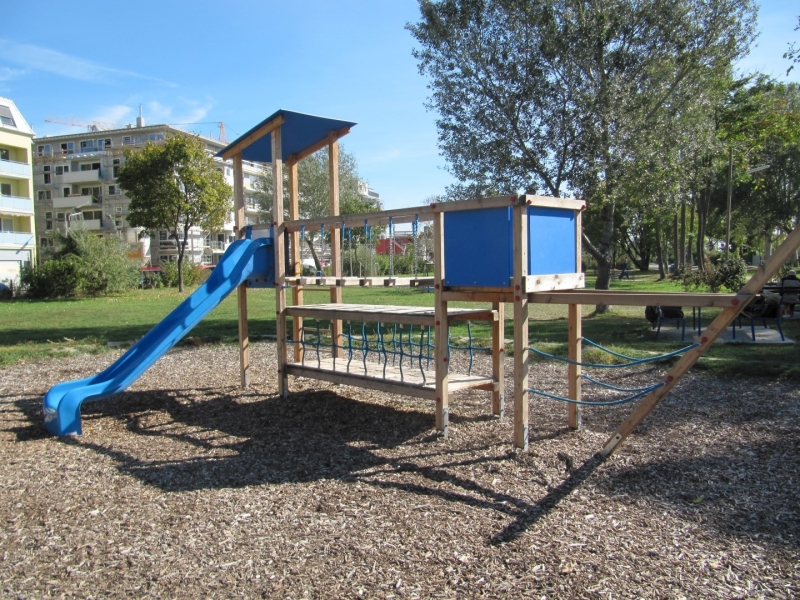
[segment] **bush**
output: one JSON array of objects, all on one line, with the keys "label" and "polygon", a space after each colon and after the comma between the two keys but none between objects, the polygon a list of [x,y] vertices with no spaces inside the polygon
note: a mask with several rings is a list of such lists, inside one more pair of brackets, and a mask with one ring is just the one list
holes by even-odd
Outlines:
[{"label": "bush", "polygon": [[713,293],[717,293],[723,288],[731,292],[737,292],[745,283],[747,279],[747,265],[743,260],[737,257],[730,257],[718,261],[715,267],[711,262],[706,262],[706,271],[687,269],[683,269],[675,274],[674,278],[680,280],[684,289],[688,291],[706,288]]},{"label": "bush", "polygon": [[[208,277],[208,273],[200,265],[189,260],[185,260],[183,264],[183,281],[185,286],[189,287],[196,286]],[[162,263],[162,277],[163,285],[169,287],[177,287],[179,282],[177,261],[173,261]]]},{"label": "bush", "polygon": [[72,254],[66,257],[43,262],[34,267],[27,266],[22,269],[20,279],[21,285],[26,291],[28,297],[35,299],[71,297],[77,295],[80,285],[80,259]]}]

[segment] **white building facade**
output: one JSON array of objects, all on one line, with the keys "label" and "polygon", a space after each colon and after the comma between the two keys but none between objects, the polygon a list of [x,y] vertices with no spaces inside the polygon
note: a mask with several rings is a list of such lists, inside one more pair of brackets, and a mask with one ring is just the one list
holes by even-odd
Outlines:
[{"label": "white building facade", "polygon": [[17,284],[22,267],[33,263],[35,259],[35,226],[32,176],[31,143],[34,133],[12,100],[0,97],[0,282]]},{"label": "white building facade", "polygon": [[[179,239],[173,239],[166,230],[143,232],[141,228],[131,227],[127,220],[130,200],[118,186],[117,176],[125,160],[123,151],[142,147],[148,143],[158,143],[173,135],[197,135],[169,125],[146,126],[141,116],[135,124],[126,128],[33,138],[33,169],[35,220],[38,233],[36,242],[40,253],[52,245],[51,231],[80,227],[104,237],[120,237],[131,247],[130,256],[139,260],[144,265],[159,266],[165,262],[177,260]],[[195,227],[190,231],[185,258],[199,264],[215,265],[235,236],[232,211],[221,231],[208,232]],[[246,220],[257,224],[259,215],[255,183],[262,170],[261,164],[245,163]],[[209,154],[215,154],[227,144],[204,136],[197,136],[203,141]],[[232,165],[218,162],[228,184],[233,185]]]}]

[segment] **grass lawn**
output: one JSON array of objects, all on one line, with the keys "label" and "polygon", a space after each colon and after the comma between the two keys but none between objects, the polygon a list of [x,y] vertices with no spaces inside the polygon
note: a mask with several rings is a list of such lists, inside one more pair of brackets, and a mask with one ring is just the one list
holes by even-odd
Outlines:
[{"label": "grass lawn", "polygon": [[[0,302],[0,366],[25,361],[63,356],[77,352],[98,353],[107,351],[109,342],[124,342],[140,338],[184,299],[188,294],[180,294],[174,289],[140,290],[119,296],[52,301],[18,301]],[[758,376],[800,380],[800,345],[753,346],[749,345],[715,344],[696,367],[729,376]],[[640,355],[673,351],[686,344],[654,340],[642,307],[614,307],[606,314],[594,316],[594,306],[583,306],[585,337],[619,352]],[[530,305],[530,343],[551,353],[566,354],[567,307],[556,305]],[[231,295],[195,328],[182,343],[235,343],[237,336],[236,295]],[[400,288],[343,288],[344,302],[433,306],[433,294],[416,289]],[[248,295],[250,335],[254,337],[275,334],[274,290],[251,290]],[[654,273],[634,273],[634,279],[611,283],[613,288],[644,291],[682,291],[679,285],[670,281],[659,282]],[[489,325],[477,323],[471,327],[475,345],[487,346],[490,338]],[[793,339],[800,339],[800,320],[784,320],[785,335]],[[306,303],[327,302],[328,291],[306,289]],[[466,345],[467,328],[463,324],[453,328],[451,335],[455,345]],[[507,306],[506,339],[513,339],[512,307]],[[607,355],[587,349],[586,359],[595,362],[607,360]],[[705,324],[709,323],[719,310],[705,309],[703,315]],[[590,276],[586,287],[594,287],[594,281]]]}]

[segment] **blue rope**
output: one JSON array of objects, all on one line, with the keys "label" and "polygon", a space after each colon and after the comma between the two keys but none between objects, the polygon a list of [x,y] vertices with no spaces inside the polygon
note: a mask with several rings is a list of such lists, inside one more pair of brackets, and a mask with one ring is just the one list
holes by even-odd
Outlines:
[{"label": "blue rope", "polygon": [[612,401],[580,401],[534,389],[529,389],[528,391],[535,394],[555,400],[577,405],[588,406],[612,406],[627,403],[637,399],[665,385],[665,382],[660,382],[637,393],[627,397]]},{"label": "blue rope", "polygon": [[585,374],[582,374],[582,378],[583,378],[590,382],[605,388],[620,392],[638,392],[648,390],[652,388],[652,386],[641,387],[637,388],[624,388],[618,387],[608,383],[597,380]]},{"label": "blue rope", "polygon": [[699,342],[673,352],[658,356],[638,359],[634,359],[630,357],[622,357],[627,358],[631,358],[630,362],[617,364],[608,364],[586,363],[578,361],[574,361],[570,359],[544,352],[533,347],[528,349],[538,355],[570,364],[593,368],[623,368],[648,363],[661,361],[683,353],[689,350],[700,346]]}]

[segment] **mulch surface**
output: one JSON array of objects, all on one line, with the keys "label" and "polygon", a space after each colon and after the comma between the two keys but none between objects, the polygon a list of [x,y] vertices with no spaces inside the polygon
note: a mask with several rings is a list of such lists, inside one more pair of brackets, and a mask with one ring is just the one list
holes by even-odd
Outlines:
[{"label": "mulch surface", "polygon": [[[236,347],[181,348],[166,355],[126,393],[83,407],[84,435],[58,439],[47,435],[42,425],[41,397],[52,384],[97,373],[118,355],[82,356],[0,369],[0,594],[6,597],[323,598],[792,598],[800,595],[800,392],[796,384],[752,379],[724,380],[697,373],[687,376],[619,450],[604,463],[593,457],[632,407],[585,408],[582,431],[567,430],[565,405],[531,396],[530,452],[512,451],[512,402],[503,421],[491,417],[488,392],[459,393],[451,403],[451,436],[442,440],[434,430],[433,406],[426,401],[304,379],[291,380],[288,400],[276,397],[275,344],[253,344],[253,382],[249,389],[238,388],[238,353]],[[536,361],[531,386],[563,394],[565,369]],[[658,380],[663,370],[601,375],[629,388]]]}]

